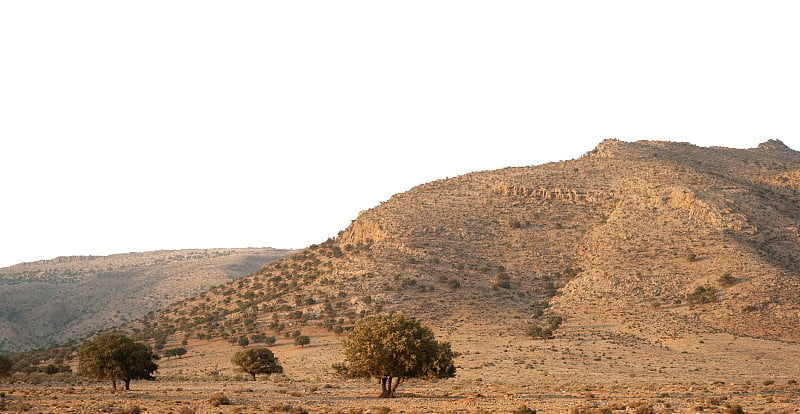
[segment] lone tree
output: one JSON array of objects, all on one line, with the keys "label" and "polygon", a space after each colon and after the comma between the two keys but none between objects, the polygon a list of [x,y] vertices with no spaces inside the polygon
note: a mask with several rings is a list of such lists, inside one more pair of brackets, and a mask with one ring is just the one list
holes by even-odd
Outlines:
[{"label": "lone tree", "polygon": [[111,380],[113,389],[117,390],[116,381],[121,379],[125,385],[125,390],[130,390],[130,381],[134,379],[154,380],[152,373],[159,368],[154,361],[158,359],[158,355],[154,354],[149,346],[135,342],[123,334],[115,333],[109,333],[95,338],[85,343],[78,351],[80,372],[99,379]]},{"label": "lone tree", "polygon": [[346,373],[355,377],[374,377],[380,379],[381,389],[380,397],[385,398],[394,397],[397,387],[407,378],[423,377],[434,378],[448,378],[456,375],[452,359],[459,355],[452,351],[449,342],[437,342],[430,328],[422,326],[415,318],[407,317],[400,314],[372,315],[359,320],[353,329],[343,341],[343,348],[346,364]]},{"label": "lone tree", "polygon": [[294,341],[294,345],[298,346],[303,347],[306,345],[310,344],[310,337],[305,335],[301,335],[297,337],[296,337]]},{"label": "lone tree", "polygon": [[176,356],[180,358],[187,353],[187,349],[182,347],[178,347],[180,348],[173,348],[165,350],[162,353],[163,356],[167,357],[167,358]]},{"label": "lone tree", "polygon": [[232,358],[232,362],[242,368],[243,371],[251,375],[255,382],[257,374],[262,374],[283,373],[283,368],[279,364],[277,359],[271,350],[264,348],[254,348],[246,350],[238,351]]}]

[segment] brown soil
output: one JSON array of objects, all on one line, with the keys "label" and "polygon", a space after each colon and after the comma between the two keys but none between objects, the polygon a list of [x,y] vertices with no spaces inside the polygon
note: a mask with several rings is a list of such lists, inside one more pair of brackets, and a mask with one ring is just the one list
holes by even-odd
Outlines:
[{"label": "brown soil", "polygon": [[[658,344],[640,342],[612,325],[590,325],[578,320],[561,329],[557,338],[543,342],[492,330],[478,321],[454,327],[450,339],[461,354],[456,378],[434,382],[410,380],[399,387],[397,399],[378,399],[378,382],[365,380],[343,380],[335,376],[330,364],[341,360],[339,338],[321,331],[308,331],[312,345],[299,348],[283,337],[271,348],[285,368],[285,373],[250,381],[230,363],[230,356],[239,348],[222,341],[189,342],[187,356],[160,361],[157,382],[135,381],[130,392],[112,392],[109,383],[87,381],[24,383],[21,377],[0,387],[7,412],[77,413],[126,412],[136,406],[151,413],[242,413],[283,412],[289,407],[310,412],[376,413],[517,412],[524,406],[542,413],[587,412],[645,412],[649,406],[657,413],[727,412],[728,406],[741,406],[745,412],[792,413],[800,404],[800,387],[793,381],[799,374],[794,362],[800,359],[800,344],[732,336],[728,334],[708,334],[666,340]],[[232,404],[213,406],[208,400],[221,391]]]}]

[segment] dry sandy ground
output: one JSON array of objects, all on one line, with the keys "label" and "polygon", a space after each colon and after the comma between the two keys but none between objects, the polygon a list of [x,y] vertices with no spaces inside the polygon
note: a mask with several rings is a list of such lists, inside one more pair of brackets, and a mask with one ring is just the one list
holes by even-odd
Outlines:
[{"label": "dry sandy ground", "polygon": [[[136,407],[149,413],[245,413],[307,411],[311,413],[444,413],[521,412],[523,405],[540,413],[601,412],[657,413],[734,412],[726,407],[739,405],[747,413],[800,413],[800,364],[800,344],[715,334],[668,339],[655,343],[642,341],[612,328],[573,324],[555,340],[542,341],[514,336],[474,321],[437,332],[452,341],[456,350],[464,354],[457,359],[457,377],[433,383],[414,379],[400,386],[398,399],[377,399],[378,385],[374,381],[337,379],[330,365],[341,360],[340,338],[322,331],[304,330],[311,338],[311,345],[301,348],[282,338],[271,348],[285,368],[285,374],[249,381],[230,364],[230,356],[239,348],[222,341],[188,343],[189,354],[180,359],[161,360],[157,382],[133,381],[133,391],[112,393],[108,382],[82,381],[28,384],[17,381],[0,382],[5,412],[50,413],[125,413]],[[219,391],[230,399],[231,405],[212,406],[208,400]]]},{"label": "dry sandy ground", "polygon": [[[318,388],[307,383],[276,384],[272,382],[244,382],[240,381],[196,382],[170,381],[163,382],[135,383],[133,391],[113,393],[106,384],[19,386],[3,386],[5,410],[9,412],[50,413],[125,413],[136,407],[150,413],[241,413],[286,412],[292,407],[298,412],[303,409],[309,412],[340,413],[440,413],[519,412],[520,407],[525,406],[543,413],[596,412],[603,408],[611,410],[606,412],[663,412],[686,413],[702,412],[728,412],[726,405],[741,405],[746,413],[796,413],[800,404],[797,387],[774,386],[770,389],[749,388],[742,386],[718,385],[703,387],[688,387],[676,385],[642,389],[624,386],[581,388],[566,388],[534,386],[506,388],[506,392],[492,391],[493,387],[472,386],[456,379],[446,384],[413,383],[403,385],[399,398],[381,399],[375,397],[375,385],[362,382],[352,382],[324,385]],[[217,392],[222,392],[231,401],[230,405],[213,406],[208,400]],[[473,389],[483,389],[486,393],[475,393]],[[645,411],[645,407],[651,407],[654,411]]]}]

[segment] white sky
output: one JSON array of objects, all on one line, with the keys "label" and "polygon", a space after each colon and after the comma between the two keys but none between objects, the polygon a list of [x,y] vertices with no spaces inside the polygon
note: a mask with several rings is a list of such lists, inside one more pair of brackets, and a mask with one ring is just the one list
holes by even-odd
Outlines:
[{"label": "white sky", "polygon": [[302,247],[333,237],[363,210],[421,183],[474,171],[535,164],[579,157],[605,138],[673,140],[745,148],[775,137],[800,150],[800,12],[790,1],[406,1],[62,1],[8,0],[0,2],[0,266],[64,255],[96,255],[160,249],[251,246]]}]

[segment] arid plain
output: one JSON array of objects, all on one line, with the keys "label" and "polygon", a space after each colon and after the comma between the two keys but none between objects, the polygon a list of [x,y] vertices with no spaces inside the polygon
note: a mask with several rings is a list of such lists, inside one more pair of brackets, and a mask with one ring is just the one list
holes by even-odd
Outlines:
[{"label": "arid plain", "polygon": [[[523,406],[541,413],[655,412],[659,413],[732,412],[731,407],[740,407],[746,413],[795,413],[800,405],[800,386],[795,382],[800,345],[735,337],[725,334],[707,335],[699,339],[674,340],[661,345],[633,346],[625,341],[626,336],[609,325],[601,327],[568,324],[558,338],[546,342],[468,327],[449,338],[457,349],[467,352],[457,360],[458,371],[455,378],[433,382],[413,379],[399,388],[397,399],[378,398],[378,381],[343,379],[334,374],[330,362],[341,360],[339,339],[325,332],[311,333],[312,344],[300,349],[285,338],[272,347],[286,373],[260,377],[255,383],[237,371],[229,359],[235,348],[223,340],[189,343],[187,356],[160,361],[157,381],[134,381],[131,391],[112,392],[109,381],[65,380],[46,379],[35,385],[26,381],[2,384],[7,412],[78,413],[124,412],[137,408],[150,413],[232,413],[299,412],[362,413],[366,412],[445,413],[521,412]],[[230,400],[231,405],[212,406],[211,399],[220,392]]]}]

